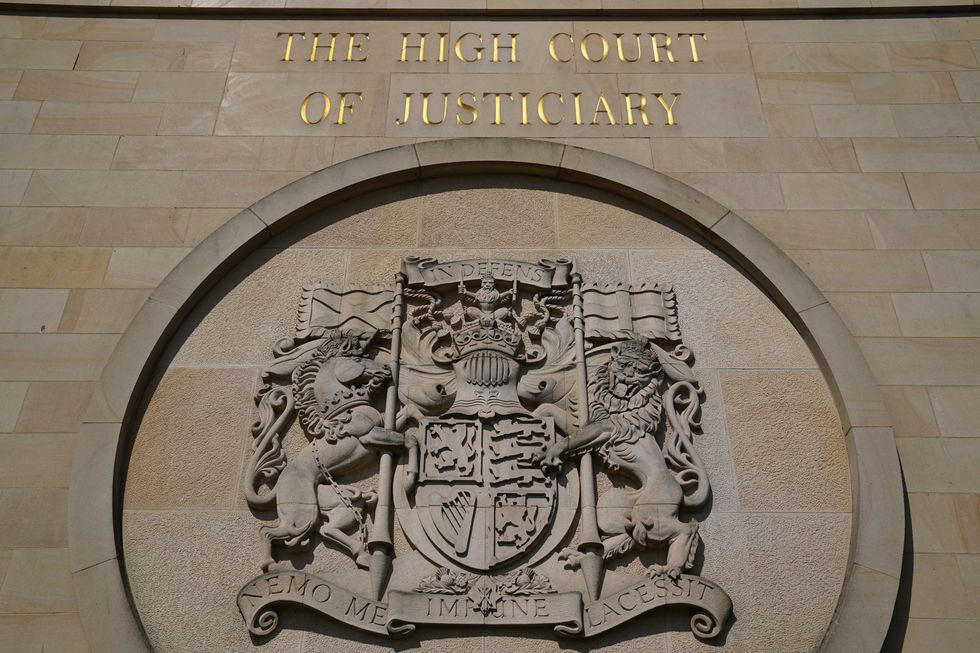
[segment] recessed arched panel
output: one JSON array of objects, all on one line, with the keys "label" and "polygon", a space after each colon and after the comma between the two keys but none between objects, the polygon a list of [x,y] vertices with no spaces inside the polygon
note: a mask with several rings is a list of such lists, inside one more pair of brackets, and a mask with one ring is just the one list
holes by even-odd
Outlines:
[{"label": "recessed arched panel", "polygon": [[[375,248],[394,252],[403,223],[370,216],[377,202],[409,204],[427,196],[431,212],[453,213],[431,202],[456,202],[476,190],[511,185],[520,193],[498,192],[497,202],[529,202],[520,208],[543,219],[557,221],[557,232],[573,228],[581,239],[535,240],[534,219],[521,232],[480,235],[479,225],[455,225],[463,239],[458,258],[550,256],[572,250],[598,281],[614,282],[625,274],[652,281],[674,270],[690,282],[682,289],[691,308],[698,303],[697,290],[731,289],[733,306],[758,306],[731,320],[740,329],[758,328],[749,338],[719,327],[720,316],[695,309],[687,311],[707,369],[731,370],[711,376],[719,395],[750,386],[756,395],[813,396],[829,392],[816,420],[833,419],[839,450],[808,449],[807,462],[846,456],[849,463],[851,496],[835,496],[848,480],[824,475],[809,484],[815,493],[808,499],[795,492],[782,497],[745,469],[765,470],[766,458],[754,458],[756,445],[725,454],[735,462],[729,498],[719,491],[715,513],[786,512],[847,514],[823,530],[843,529],[836,607],[827,614],[822,650],[879,649],[892,614],[900,569],[904,524],[900,474],[891,430],[877,388],[851,336],[815,285],[774,245],[731,211],[682,183],[638,165],[587,150],[545,142],[505,139],[463,139],[423,143],[378,152],[324,169],[273,193],[229,221],[189,254],[151,296],[119,344],[103,374],[79,439],[71,492],[71,562],[82,615],[93,649],[129,651],[148,649],[127,594],[122,558],[122,483],[128,472],[150,474],[152,456],[127,464],[135,427],[154,417],[152,405],[143,413],[147,383],[158,389],[168,383],[154,372],[162,355],[176,359],[222,349],[219,329],[206,336],[208,320],[220,319],[221,301],[241,285],[240,294],[252,297],[236,315],[247,315],[249,301],[257,302],[252,330],[276,327],[274,315],[263,316],[263,279],[285,279],[285,270],[311,264],[324,276],[351,274],[333,271],[329,255],[302,261],[303,238],[330,238],[329,228],[348,231],[337,239],[355,243],[358,228],[391,235],[393,246]],[[446,219],[413,235],[415,248],[451,249],[454,223]],[[600,229],[590,234],[590,214],[612,205],[608,224],[620,222],[622,245]],[[376,279],[370,243],[343,255],[360,259],[365,283]],[[734,370],[747,367],[745,356],[769,361],[760,367],[783,370],[745,380]],[[629,250],[631,238],[656,243],[650,253],[616,261],[615,249]],[[752,402],[747,400],[740,415],[738,405],[726,406],[729,426],[739,420],[752,432]],[[777,540],[791,531],[776,521],[744,536]],[[252,383],[231,375],[220,383],[231,393]],[[255,352],[235,352],[240,359],[272,347],[264,334]],[[647,217],[648,226],[630,223],[625,214]],[[144,492],[149,485],[136,482],[126,492]],[[152,506],[155,499],[144,493],[141,505]]]}]

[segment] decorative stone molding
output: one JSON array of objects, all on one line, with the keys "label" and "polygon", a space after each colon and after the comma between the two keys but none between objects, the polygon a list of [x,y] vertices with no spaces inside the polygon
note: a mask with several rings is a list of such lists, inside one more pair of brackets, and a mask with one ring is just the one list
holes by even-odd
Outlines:
[{"label": "decorative stone molding", "polygon": [[134,415],[160,351],[197,301],[241,258],[278,232],[343,199],[382,188],[422,179],[456,174],[503,173],[553,178],[598,188],[642,202],[701,235],[730,256],[763,287],[810,344],[836,400],[850,457],[854,511],[850,557],[838,607],[820,650],[824,651],[879,650],[891,619],[899,582],[904,536],[902,483],[893,433],[879,390],[853,338],[819,290],[784,253],[737,215],[697,191],[665,175],[613,156],[551,142],[497,138],[432,141],[376,152],[318,171],[269,195],[227,222],[197,247],[160,283],[122,338],[104,370],[77,441],[70,496],[69,539],[72,572],[83,624],[93,651],[134,653],[149,650],[128,597],[121,557],[120,488]]},{"label": "decorative stone molding", "polygon": [[919,3],[900,0],[867,0],[857,3],[846,0],[827,0],[820,2],[789,0],[774,3],[765,1],[738,3],[734,8],[729,0],[675,0],[671,2],[628,2],[621,0],[579,0],[572,9],[562,0],[542,0],[518,3],[507,0],[459,0],[455,2],[390,0],[324,0],[316,3],[305,0],[266,0],[261,6],[250,0],[113,0],[111,4],[103,0],[72,0],[41,2],[34,0],[8,0],[0,3],[0,8],[55,10],[60,12],[161,13],[284,15],[291,13],[309,14],[410,15],[428,14],[487,15],[600,15],[621,16],[750,15],[755,14],[778,15],[842,13],[874,14],[963,11],[974,7],[973,0],[948,0],[932,3],[925,1]]}]

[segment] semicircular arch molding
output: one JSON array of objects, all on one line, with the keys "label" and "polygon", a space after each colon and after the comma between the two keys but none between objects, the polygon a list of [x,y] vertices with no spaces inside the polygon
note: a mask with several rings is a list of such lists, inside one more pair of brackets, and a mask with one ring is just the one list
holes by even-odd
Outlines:
[{"label": "semicircular arch molding", "polygon": [[736,261],[746,274],[759,284],[802,334],[821,367],[840,412],[852,479],[852,531],[845,579],[834,616],[820,651],[880,650],[892,617],[901,574],[905,521],[901,472],[892,428],[878,387],[852,335],[818,288],[786,254],[742,218],[704,194],[664,174],[611,155],[551,142],[504,138],[431,141],[379,151],[325,168],[266,196],[225,223],[189,253],[151,295],[120,340],[103,371],[77,440],[69,497],[69,548],[71,569],[82,621],[92,650],[133,653],[149,650],[129,597],[121,557],[121,490],[132,422],[152,369],[169,339],[200,298],[238,262],[273,235],[338,202],[379,189],[439,177],[464,174],[506,174],[544,177],[601,189],[645,205],[699,235]]}]

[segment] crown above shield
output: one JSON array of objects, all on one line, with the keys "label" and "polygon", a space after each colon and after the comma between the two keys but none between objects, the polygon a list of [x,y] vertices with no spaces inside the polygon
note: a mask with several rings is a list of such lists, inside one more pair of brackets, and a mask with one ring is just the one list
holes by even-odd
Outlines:
[{"label": "crown above shield", "polygon": [[494,351],[499,352],[510,358],[520,359],[519,350],[522,344],[522,335],[520,331],[513,327],[498,321],[482,321],[467,325],[452,333],[452,340],[459,359],[477,351]]}]

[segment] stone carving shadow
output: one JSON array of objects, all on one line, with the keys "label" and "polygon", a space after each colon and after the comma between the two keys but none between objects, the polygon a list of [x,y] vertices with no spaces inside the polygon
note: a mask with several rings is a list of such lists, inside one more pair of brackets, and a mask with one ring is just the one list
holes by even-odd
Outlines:
[{"label": "stone carving shadow", "polygon": [[908,628],[908,617],[910,610],[912,583],[914,568],[914,540],[908,492],[903,470],[902,475],[905,522],[904,554],[902,561],[901,574],[895,606],[891,622],[882,649],[882,653],[899,653],[903,650]]}]

